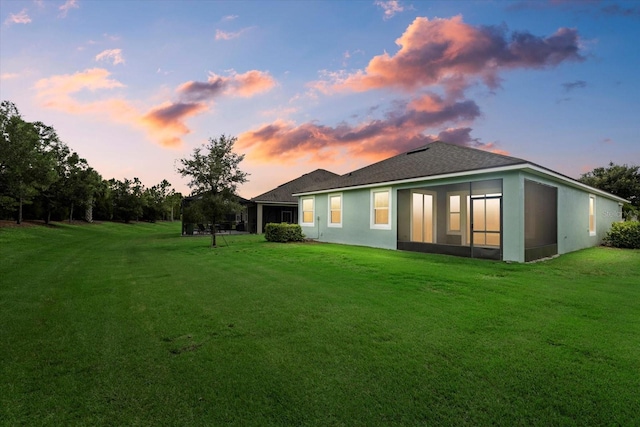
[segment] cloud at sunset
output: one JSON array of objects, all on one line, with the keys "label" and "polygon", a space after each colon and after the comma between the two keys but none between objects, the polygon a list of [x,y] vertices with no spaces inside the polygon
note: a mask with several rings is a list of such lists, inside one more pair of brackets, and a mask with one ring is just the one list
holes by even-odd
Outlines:
[{"label": "cloud at sunset", "polygon": [[377,0],[373,3],[379,7],[383,10],[383,19],[387,20],[391,18],[396,14],[404,11],[404,7],[400,3],[398,0]]},{"label": "cloud at sunset", "polygon": [[77,72],[73,74],[59,75],[41,79],[36,82],[34,87],[37,92],[37,96],[40,103],[47,107],[59,109],[64,111],[75,112],[84,108],[83,103],[74,99],[72,95],[84,90],[94,93],[99,90],[121,88],[125,86],[116,80],[110,78],[110,74],[108,70],[97,68],[92,68],[81,72]]},{"label": "cloud at sunset", "polygon": [[141,122],[148,132],[165,147],[179,147],[182,143],[181,138],[191,132],[185,122],[186,119],[201,113],[207,110],[207,106],[202,103],[172,103],[168,102],[159,106],[153,108],[141,118]]},{"label": "cloud at sunset", "polygon": [[213,98],[224,94],[225,95],[249,97],[259,93],[268,91],[275,86],[276,82],[274,78],[264,71],[252,70],[242,74],[238,74],[233,71],[230,76],[220,76],[211,72],[206,82],[190,81],[183,84],[178,87],[177,91],[181,97],[194,101],[201,101]]},{"label": "cloud at sunset", "polygon": [[247,27],[235,32],[220,30],[221,29],[216,29],[215,40],[219,41],[221,40],[226,41],[231,40],[237,38],[241,36],[248,31],[252,29],[252,27]]},{"label": "cloud at sunset", "polygon": [[248,156],[255,161],[268,161],[274,158],[290,160],[311,155],[318,160],[327,159],[341,152],[376,160],[434,141],[435,140],[422,132],[426,129],[438,127],[446,124],[472,121],[480,115],[479,107],[473,101],[447,102],[432,95],[427,95],[404,104],[399,104],[396,109],[386,112],[382,118],[356,124],[341,123],[335,126],[327,126],[313,122],[309,122],[298,125],[292,122],[279,120],[256,129],[240,134],[238,138],[238,148],[251,151]]},{"label": "cloud at sunset", "polygon": [[[183,142],[182,138],[192,132],[186,122],[187,119],[210,110],[214,99],[221,96],[236,96],[247,97],[269,90],[277,83],[268,73],[254,70],[241,74],[233,72],[228,76],[220,76],[212,73],[206,82],[189,81],[179,86],[176,90],[177,99],[173,101],[166,101],[145,111],[132,102],[122,97],[114,97],[112,92],[104,92],[115,89],[124,89],[125,85],[112,78],[108,70],[100,68],[94,68],[72,74],[51,76],[37,81],[34,87],[39,103],[43,106],[73,114],[93,114],[107,117],[113,121],[130,125],[144,130],[150,138],[165,147],[180,147]],[[94,100],[88,101],[86,96],[79,100],[79,93],[90,93]]]},{"label": "cloud at sunset", "polygon": [[[339,70],[335,71],[321,70],[321,80],[309,83],[311,89],[323,94],[362,92],[385,89],[399,94],[403,99],[396,101],[396,107],[380,118],[353,125],[343,123],[336,126],[325,126],[312,121],[298,125],[281,120],[241,134],[239,138],[239,147],[252,150],[250,156],[255,160],[263,160],[301,157],[310,155],[325,157],[339,150],[346,153],[377,159],[402,152],[436,140],[440,140],[501,153],[494,143],[483,143],[472,137],[470,124],[481,115],[480,109],[474,101],[466,99],[465,92],[469,86],[479,81],[492,90],[500,87],[500,73],[515,69],[539,69],[556,66],[562,62],[584,60],[579,48],[580,39],[576,30],[562,27],[551,35],[543,37],[524,32],[508,32],[505,26],[475,26],[464,23],[460,15],[448,19],[416,18],[396,41],[399,48],[395,54],[384,53],[373,57],[364,69],[353,71]],[[428,134],[429,129],[436,133]]]},{"label": "cloud at sunset", "polygon": [[400,49],[393,55],[386,53],[373,57],[365,68],[333,82],[333,89],[363,91],[388,87],[408,91],[427,86],[440,85],[449,90],[459,90],[465,87],[474,79],[478,78],[491,88],[499,87],[499,72],[507,70],[521,68],[542,68],[557,65],[564,61],[580,61],[584,59],[579,52],[579,36],[575,29],[561,28],[549,37],[535,36],[527,32],[514,32],[509,35],[504,27],[488,26],[474,26],[464,23],[460,15],[449,19],[430,19],[423,17],[416,18],[396,42]]},{"label": "cloud at sunset", "polygon": [[9,25],[14,24],[27,24],[32,22],[31,18],[28,16],[27,9],[22,9],[19,13],[15,14],[9,14],[9,17],[5,20],[5,24]]},{"label": "cloud at sunset", "polygon": [[110,49],[100,52],[95,58],[96,61],[111,61],[113,65],[124,64],[125,62],[121,49]]},{"label": "cloud at sunset", "polygon": [[64,4],[59,7],[60,13],[59,17],[66,17],[68,13],[71,9],[79,8],[78,1],[76,0],[67,0]]}]

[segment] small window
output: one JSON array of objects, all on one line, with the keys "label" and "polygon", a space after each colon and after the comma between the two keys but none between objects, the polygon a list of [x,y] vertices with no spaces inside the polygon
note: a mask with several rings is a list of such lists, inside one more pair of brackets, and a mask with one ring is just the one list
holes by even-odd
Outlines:
[{"label": "small window", "polygon": [[314,215],[315,217],[314,208],[314,197],[308,198],[302,198],[302,225],[313,226],[314,224]]},{"label": "small window", "polygon": [[460,195],[450,195],[449,198],[448,205],[449,209],[448,214],[448,231],[452,232],[461,233],[461,205],[460,201],[461,197]]},{"label": "small window", "polygon": [[593,195],[589,195],[589,232],[590,236],[595,236],[596,234],[596,215],[595,208],[596,210],[595,201],[595,196]]},{"label": "small window", "polygon": [[386,229],[391,229],[391,217],[390,213],[391,199],[391,192],[388,188],[384,190],[373,190],[371,193],[372,208],[371,213],[371,228]]},{"label": "small window", "polygon": [[329,227],[342,227],[342,194],[334,194],[329,196]]}]

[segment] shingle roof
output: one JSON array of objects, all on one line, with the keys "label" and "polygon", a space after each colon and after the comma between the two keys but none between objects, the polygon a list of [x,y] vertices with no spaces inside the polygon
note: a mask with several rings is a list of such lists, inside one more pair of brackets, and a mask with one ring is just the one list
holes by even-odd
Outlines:
[{"label": "shingle roof", "polygon": [[314,183],[300,189],[297,193],[302,193],[397,181],[414,178],[434,176],[453,173],[529,163],[525,160],[472,148],[437,141],[365,167],[327,181]]},{"label": "shingle roof", "polygon": [[319,185],[323,182],[339,177],[339,175],[323,169],[318,169],[314,171],[303,175],[293,180],[283,184],[274,189],[264,193],[251,199],[251,201],[256,202],[285,203],[297,203],[297,197],[293,197],[292,194],[298,192],[303,189],[310,186]]}]

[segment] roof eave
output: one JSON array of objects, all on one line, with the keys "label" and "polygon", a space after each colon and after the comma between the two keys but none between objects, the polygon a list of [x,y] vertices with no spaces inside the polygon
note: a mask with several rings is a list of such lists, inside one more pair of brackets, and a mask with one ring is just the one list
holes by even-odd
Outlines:
[{"label": "roof eave", "polygon": [[602,190],[589,186],[578,181],[555,172],[537,165],[528,162],[524,163],[490,168],[479,169],[443,174],[391,181],[381,182],[353,186],[339,187],[291,194],[295,197],[305,196],[310,195],[332,193],[347,190],[363,189],[405,184],[415,182],[428,181],[482,174],[511,171],[516,170],[529,171],[538,174],[544,175],[565,183],[573,187],[578,188],[624,203],[631,203],[627,200]]},{"label": "roof eave", "polygon": [[405,184],[415,182],[427,181],[466,176],[489,173],[520,169],[524,166],[521,164],[513,165],[490,168],[478,169],[442,174],[418,177],[399,180],[379,182],[375,183],[333,188],[292,194],[295,197],[316,194],[320,194],[337,192],[347,190],[362,189]]}]

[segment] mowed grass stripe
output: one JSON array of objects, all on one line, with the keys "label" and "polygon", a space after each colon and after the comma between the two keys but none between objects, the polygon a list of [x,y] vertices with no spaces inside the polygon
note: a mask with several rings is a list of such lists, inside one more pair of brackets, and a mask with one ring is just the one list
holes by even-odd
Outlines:
[{"label": "mowed grass stripe", "polygon": [[2,339],[2,420],[3,424],[182,425],[395,425],[447,424],[466,425],[632,424],[638,422],[640,379],[640,315],[638,311],[640,252],[598,248],[569,254],[548,262],[520,265],[326,244],[270,244],[258,236],[226,237],[215,250],[208,248],[208,238],[179,238],[179,223],[125,225],[105,223],[96,225],[0,230],[0,296]]}]

